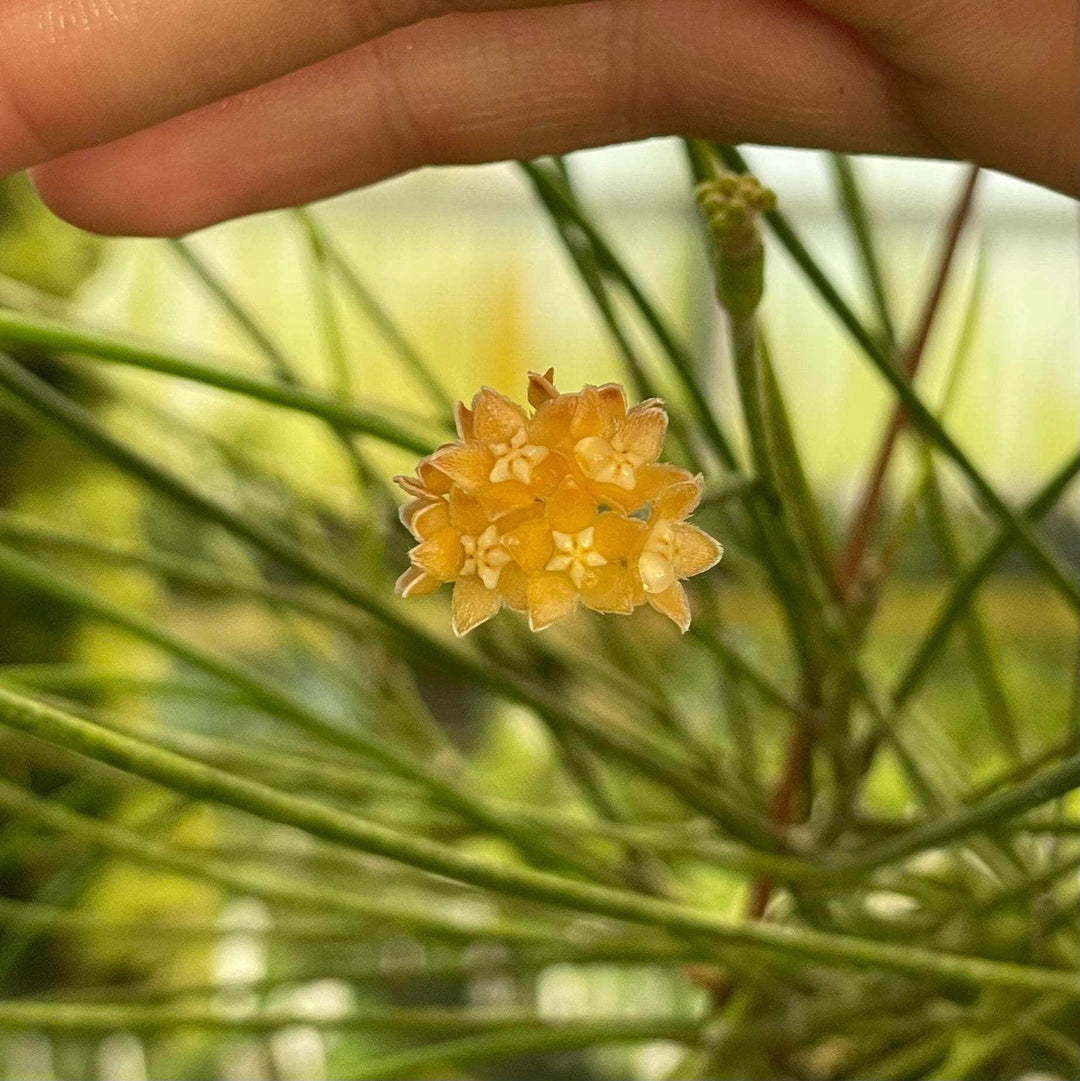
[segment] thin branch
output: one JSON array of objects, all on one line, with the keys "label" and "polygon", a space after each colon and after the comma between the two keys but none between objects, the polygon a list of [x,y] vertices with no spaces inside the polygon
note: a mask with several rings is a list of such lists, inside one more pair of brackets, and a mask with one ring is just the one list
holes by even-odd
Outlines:
[{"label": "thin branch", "polygon": [[[1049,992],[1080,1000],[1080,986],[1071,970],[1055,970],[811,930],[793,926],[733,921],[711,909],[671,902],[508,863],[496,863],[414,835],[402,833],[310,799],[294,796],[156,748],[144,741],[103,728],[0,688],[0,723],[199,799],[224,804],[321,838],[501,894],[663,929],[671,934],[703,934],[719,944],[752,947],[796,963],[812,960],[828,965],[870,966],[974,986],[994,986]],[[1012,793],[1008,810],[1019,813],[1017,799]],[[1061,778],[1055,778],[1049,789],[1061,791]],[[1073,774],[1080,773],[1080,758],[1073,763]]]},{"label": "thin branch", "polygon": [[1000,823],[1008,821],[1080,787],[1080,756],[1076,756],[1024,783],[963,810],[950,817],[910,830],[863,851],[842,859],[839,864],[843,871],[864,873],[885,865],[895,863],[917,852],[954,843],[976,832],[990,831]]},{"label": "thin branch", "polygon": [[[854,599],[866,554],[880,515],[887,470],[900,435],[907,422],[906,411],[899,405],[895,408],[878,449],[837,563],[837,584],[842,597],[850,602]],[[900,359],[901,370],[909,381],[913,379],[919,368],[952,268],[959,241],[970,215],[979,173],[978,167],[971,167],[958,201],[947,223],[935,273],[927,296],[921,307],[918,323]]]}]

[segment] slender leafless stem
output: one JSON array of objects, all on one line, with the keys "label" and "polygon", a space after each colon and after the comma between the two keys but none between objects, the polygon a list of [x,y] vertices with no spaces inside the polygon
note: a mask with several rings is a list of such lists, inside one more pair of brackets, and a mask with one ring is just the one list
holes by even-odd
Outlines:
[{"label": "slender leafless stem", "polygon": [[[850,602],[857,599],[866,553],[880,517],[886,477],[895,447],[907,421],[905,411],[898,405],[893,412],[858,502],[847,537],[837,560],[836,581],[843,601]],[[910,380],[918,371],[953,264],[959,240],[970,215],[979,172],[974,165],[969,171],[958,201],[947,223],[936,271],[914,332],[899,358],[902,369]]]}]

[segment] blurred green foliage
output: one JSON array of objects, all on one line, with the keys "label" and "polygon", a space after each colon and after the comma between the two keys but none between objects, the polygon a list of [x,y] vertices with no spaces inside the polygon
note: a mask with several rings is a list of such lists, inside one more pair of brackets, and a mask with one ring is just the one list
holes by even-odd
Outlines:
[{"label": "blurred green foliage", "polygon": [[[807,433],[839,431],[862,407],[841,395],[824,418],[815,372],[799,372],[775,309],[720,317],[707,290],[680,289],[669,316],[630,259],[636,224],[611,236],[590,213],[565,162],[542,161],[527,172],[545,219],[603,336],[603,349],[552,360],[541,346],[554,287],[494,234],[494,271],[469,283],[471,310],[454,309],[441,248],[421,267],[355,257],[348,231],[323,212],[244,223],[189,242],[107,246],[52,219],[21,176],[0,181],[0,1002],[0,1075],[65,1079],[169,1078],[1003,1078],[1076,1076],[1076,968],[1076,520],[1058,501],[1075,490],[1076,443],[1047,445],[1041,500],[1003,498],[951,427],[985,425],[963,388],[983,361],[972,326],[987,316],[977,281],[938,321],[941,359],[916,385],[930,421],[905,430],[847,588],[836,570],[852,549],[853,511],[806,455]],[[729,549],[719,572],[695,583],[695,629],[685,640],[644,610],[628,620],[580,615],[560,631],[534,637],[507,612],[462,646],[448,641],[443,597],[402,612],[390,589],[407,551],[386,480],[447,432],[446,399],[487,381],[510,393],[550,360],[580,378],[621,380],[665,394],[673,414],[671,456],[704,468],[710,491],[698,517]],[[770,217],[766,278],[793,257],[829,317],[854,326],[850,355],[897,361],[895,312],[855,165],[837,162],[838,199],[861,276],[839,288],[800,241],[793,215]],[[143,343],[83,327],[96,305],[152,340],[172,374],[150,370]],[[696,223],[666,265],[679,282],[708,282]],[[282,409],[198,384],[208,366],[266,388]],[[866,449],[838,439],[863,492],[879,436]],[[699,181],[721,166],[714,147],[689,146]],[[57,347],[61,333],[82,335],[83,347]],[[200,763],[221,771],[207,794]]]},{"label": "blurred green foliage", "polygon": [[58,297],[70,297],[99,263],[105,246],[102,240],[72,227],[51,215],[36,197],[29,179],[22,173],[0,179],[0,274]]}]

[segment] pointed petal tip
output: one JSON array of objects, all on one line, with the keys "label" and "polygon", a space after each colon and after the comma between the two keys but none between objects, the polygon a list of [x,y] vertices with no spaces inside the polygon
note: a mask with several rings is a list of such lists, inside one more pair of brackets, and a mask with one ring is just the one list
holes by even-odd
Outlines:
[{"label": "pointed petal tip", "polygon": [[527,399],[530,405],[537,409],[542,405],[559,397],[559,393],[554,384],[554,368],[549,368],[543,375],[533,371],[528,372]]},{"label": "pointed petal tip", "polygon": [[401,574],[395,583],[395,593],[404,599],[408,599],[414,596],[424,596],[435,592],[441,584],[438,580],[431,577],[415,565],[411,565]]},{"label": "pointed petal tip", "polygon": [[455,427],[459,440],[467,441],[473,438],[473,412],[463,402],[459,401],[454,404],[454,415]]},{"label": "pointed petal tip", "polygon": [[451,607],[452,617],[451,624],[455,637],[462,637],[497,614],[502,605],[502,599],[497,590],[487,588],[478,577],[471,575],[457,579],[454,588]]}]

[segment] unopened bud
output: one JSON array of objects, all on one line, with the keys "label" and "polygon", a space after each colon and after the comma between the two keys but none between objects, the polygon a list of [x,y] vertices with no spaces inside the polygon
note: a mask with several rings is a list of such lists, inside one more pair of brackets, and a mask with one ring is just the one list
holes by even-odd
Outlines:
[{"label": "unopened bud", "polygon": [[699,185],[696,190],[699,205],[716,246],[716,273],[718,299],[733,318],[746,319],[755,311],[763,293],[764,251],[758,219],[760,214],[775,207],[775,195],[752,175],[725,172]]}]

